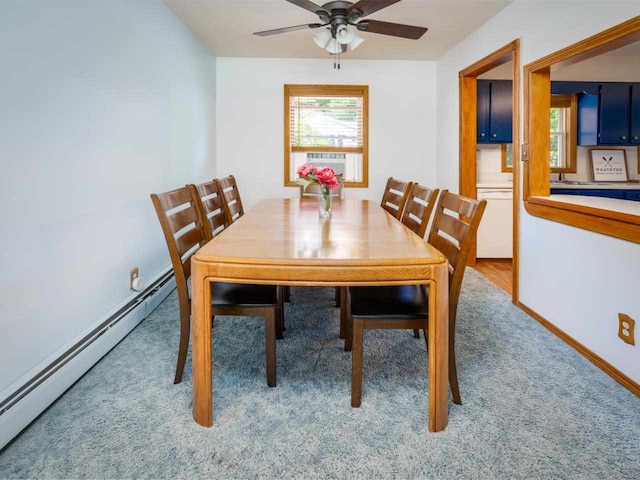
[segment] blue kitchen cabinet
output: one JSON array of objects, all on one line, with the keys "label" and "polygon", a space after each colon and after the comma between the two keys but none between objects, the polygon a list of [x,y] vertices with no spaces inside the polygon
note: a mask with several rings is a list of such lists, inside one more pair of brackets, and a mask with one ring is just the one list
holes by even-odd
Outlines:
[{"label": "blue kitchen cabinet", "polygon": [[628,190],[626,191],[625,192],[625,199],[630,200],[639,201],[640,203],[640,190]]},{"label": "blue kitchen cabinet", "polygon": [[612,198],[625,199],[625,190],[609,189],[573,189],[551,188],[551,194],[574,195],[604,197]]},{"label": "blue kitchen cabinet", "polygon": [[508,80],[477,80],[477,143],[512,143],[512,82]]},{"label": "blue kitchen cabinet", "polygon": [[603,197],[621,199],[636,201],[640,202],[640,189],[629,190],[619,189],[580,189],[556,188],[552,187],[550,193],[560,195],[575,195],[588,196]]},{"label": "blue kitchen cabinet", "polygon": [[551,95],[578,94],[583,94],[598,95],[599,91],[599,83],[589,82],[560,81],[551,81]]},{"label": "blue kitchen cabinet", "polygon": [[624,83],[603,83],[600,88],[599,129],[599,144],[608,145],[624,145],[629,143],[629,137],[631,104],[630,100],[631,92],[631,85]]},{"label": "blue kitchen cabinet", "polygon": [[601,83],[599,89],[599,93],[595,95],[584,93],[578,95],[578,132],[577,145],[640,145],[640,83]]},{"label": "blue kitchen cabinet", "polygon": [[583,94],[578,94],[578,101],[577,126],[578,129],[577,140],[577,145],[598,145],[598,135],[599,131],[598,120],[599,95]]},{"label": "blue kitchen cabinet", "polygon": [[631,116],[630,139],[631,144],[636,145],[640,145],[640,84],[631,84]]},{"label": "blue kitchen cabinet", "polygon": [[484,143],[489,141],[489,133],[490,129],[489,122],[490,108],[489,110],[490,98],[490,82],[486,81],[479,81],[477,83],[477,143]]}]

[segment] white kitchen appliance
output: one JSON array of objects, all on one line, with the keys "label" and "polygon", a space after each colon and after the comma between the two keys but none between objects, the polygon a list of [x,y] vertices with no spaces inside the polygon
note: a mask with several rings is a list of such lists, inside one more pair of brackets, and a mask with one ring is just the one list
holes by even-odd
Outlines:
[{"label": "white kitchen appliance", "polygon": [[511,188],[477,188],[477,196],[478,200],[487,199],[487,205],[477,233],[477,250],[476,254],[477,258],[512,258],[513,252],[513,208],[512,204],[513,192]]}]

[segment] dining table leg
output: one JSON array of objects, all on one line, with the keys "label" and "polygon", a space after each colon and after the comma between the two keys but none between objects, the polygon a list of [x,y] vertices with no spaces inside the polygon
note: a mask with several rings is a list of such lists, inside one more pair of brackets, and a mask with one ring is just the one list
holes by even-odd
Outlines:
[{"label": "dining table leg", "polygon": [[198,424],[207,427],[211,427],[213,423],[212,363],[212,352],[211,348],[212,342],[211,287],[210,282],[207,277],[207,270],[205,265],[192,257],[192,297],[191,301],[192,313],[192,348],[193,388],[193,417]]},{"label": "dining table leg", "polygon": [[454,333],[449,331],[449,312],[448,285],[449,279],[448,262],[433,266],[432,281],[429,286],[428,347],[429,381],[429,404],[428,427],[430,432],[436,432],[444,430],[448,422],[448,395],[449,391],[448,368],[448,361],[449,335]]}]

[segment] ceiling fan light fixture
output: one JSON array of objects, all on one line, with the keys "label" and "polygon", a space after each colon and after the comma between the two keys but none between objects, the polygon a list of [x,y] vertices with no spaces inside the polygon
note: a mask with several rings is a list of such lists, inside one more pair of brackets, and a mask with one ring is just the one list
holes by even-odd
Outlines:
[{"label": "ceiling fan light fixture", "polygon": [[342,45],[337,39],[333,38],[331,38],[326,47],[326,50],[331,54],[337,54],[342,52]]},{"label": "ceiling fan light fixture", "polygon": [[353,40],[355,36],[354,32],[350,30],[345,25],[339,27],[337,31],[336,38],[341,44],[350,44]]},{"label": "ceiling fan light fixture", "polygon": [[313,39],[316,44],[317,45],[321,48],[325,48],[329,42],[332,38],[331,31],[328,29],[324,29],[319,32],[313,35]]},{"label": "ceiling fan light fixture", "polygon": [[354,33],[353,38],[349,44],[351,51],[355,50],[364,40],[365,39],[361,37]]}]

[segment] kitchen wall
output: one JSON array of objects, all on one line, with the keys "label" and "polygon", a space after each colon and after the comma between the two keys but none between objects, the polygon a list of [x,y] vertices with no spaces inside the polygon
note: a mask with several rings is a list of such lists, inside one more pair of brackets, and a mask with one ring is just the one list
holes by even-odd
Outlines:
[{"label": "kitchen wall", "polygon": [[[624,148],[626,157],[627,171],[629,180],[640,180],[640,175],[638,172],[638,147],[617,147],[595,146],[577,146],[576,161],[577,170],[575,174],[565,174],[566,179],[580,181],[589,181],[593,180],[592,170],[590,164],[590,156],[589,151],[594,148],[601,149],[614,148],[612,149]],[[554,180],[558,175],[552,175]]]},{"label": "kitchen wall", "polygon": [[513,181],[513,174],[510,172],[502,172],[502,144],[477,144],[476,157],[476,176],[477,184],[496,183],[507,185]]},{"label": "kitchen wall", "polygon": [[0,399],[4,398],[21,380],[83,336],[102,316],[131,297],[128,283],[130,267],[137,266],[148,280],[171,264],[148,194],[215,177],[215,58],[162,3],[113,0],[106,2],[3,2],[0,17],[0,56],[2,60],[0,134],[0,222],[2,229],[0,252]]},{"label": "kitchen wall", "polygon": [[[640,320],[640,303],[637,299],[636,287],[640,270],[640,245],[530,216],[522,207],[520,213],[520,301],[544,317],[593,352],[636,381],[640,381],[640,349],[623,343],[618,337],[618,312],[626,313],[636,320]],[[517,38],[521,38],[521,61],[524,65],[637,15],[640,10],[640,1],[571,1],[537,2],[515,1],[450,51],[438,61],[438,186],[456,190],[458,183],[458,162],[450,160],[458,157],[458,72],[485,56]]]},{"label": "kitchen wall", "polygon": [[[221,119],[217,131],[218,147],[217,154],[219,175],[234,174],[237,178],[246,209],[266,197],[299,196],[298,188],[283,187],[284,165],[284,111],[283,84],[354,84],[369,85],[369,188],[347,189],[346,197],[380,200],[387,178],[391,176],[417,181],[435,187],[436,180],[436,62],[368,61],[342,60],[342,68],[334,71],[332,60],[217,58],[217,118]],[[448,160],[456,164],[457,153]]]}]

